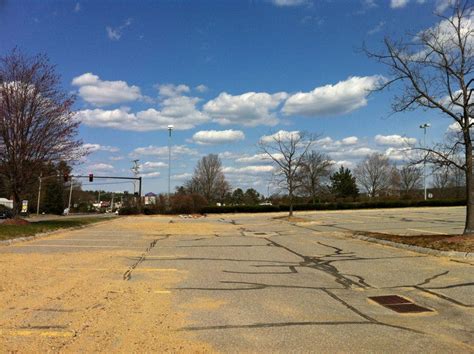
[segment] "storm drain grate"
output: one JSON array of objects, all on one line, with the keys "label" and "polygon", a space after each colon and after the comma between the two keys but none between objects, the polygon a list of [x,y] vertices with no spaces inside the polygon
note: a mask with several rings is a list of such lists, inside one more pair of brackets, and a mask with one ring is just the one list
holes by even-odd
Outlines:
[{"label": "storm drain grate", "polygon": [[370,297],[368,298],[372,300],[379,304],[396,312],[401,313],[415,313],[428,312],[432,312],[433,310],[417,305],[406,299],[397,295],[387,295],[383,296],[379,296]]}]

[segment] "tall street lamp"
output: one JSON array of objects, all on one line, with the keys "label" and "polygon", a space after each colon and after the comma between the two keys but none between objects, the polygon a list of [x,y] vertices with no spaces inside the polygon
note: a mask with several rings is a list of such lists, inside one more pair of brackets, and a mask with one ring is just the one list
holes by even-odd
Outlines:
[{"label": "tall street lamp", "polygon": [[[426,155],[425,158],[423,162],[423,171],[424,189],[424,200],[427,200],[427,193],[426,174]],[[423,148],[427,149],[426,148],[426,135],[427,127],[428,129],[431,125],[429,123],[425,123],[421,125],[418,127],[424,130],[424,133]]]},{"label": "tall street lamp", "polygon": [[169,134],[168,139],[168,150],[169,154],[168,173],[168,204],[170,200],[171,188],[171,143],[172,131],[174,127],[173,125],[168,125],[168,130]]}]

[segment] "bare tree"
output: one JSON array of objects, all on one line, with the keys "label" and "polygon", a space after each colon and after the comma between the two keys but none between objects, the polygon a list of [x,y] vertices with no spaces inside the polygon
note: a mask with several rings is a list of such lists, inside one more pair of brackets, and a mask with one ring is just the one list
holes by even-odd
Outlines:
[{"label": "bare tree", "polygon": [[379,153],[373,153],[360,162],[354,170],[354,174],[358,183],[364,188],[370,197],[378,197],[381,193],[389,190],[392,184],[393,168],[390,164],[387,157]]},{"label": "bare tree", "polygon": [[402,192],[406,195],[422,187],[423,173],[422,169],[420,167],[411,165],[407,165],[402,167],[399,172],[400,174],[400,182]]},{"label": "bare tree", "polygon": [[210,154],[203,157],[198,163],[194,171],[194,174],[191,180],[185,183],[186,188],[192,193],[197,193],[202,195],[209,202],[215,202],[223,199],[226,193],[230,191],[230,187],[225,178],[222,168],[222,164],[218,155]]},{"label": "bare tree", "polygon": [[450,183],[451,173],[451,169],[447,166],[437,167],[435,166],[432,170],[433,183],[433,187],[442,191],[448,188]]},{"label": "bare tree", "polygon": [[329,157],[316,151],[313,150],[306,153],[302,161],[301,167],[298,176],[303,192],[311,197],[312,203],[315,205],[317,197],[321,194],[323,187],[323,182],[328,179],[331,173],[331,168],[333,164]]},{"label": "bare tree", "polygon": [[298,173],[302,165],[305,156],[315,142],[316,136],[308,133],[295,131],[292,132],[280,131],[272,135],[263,137],[258,143],[260,150],[271,158],[277,169],[275,174],[275,178],[279,185],[288,192],[289,200],[289,216],[293,216],[293,202],[295,191],[301,186],[301,182],[298,178]]},{"label": "bare tree", "polygon": [[16,211],[29,184],[36,183],[34,177],[47,162],[72,161],[80,157],[84,152],[80,149],[82,142],[76,139],[79,123],[73,117],[72,105],[75,99],[60,88],[60,78],[46,57],[42,55],[28,57],[16,49],[10,53],[0,58],[0,158],[1,172],[7,181],[8,189],[12,195]]},{"label": "bare tree", "polygon": [[[380,89],[401,84],[404,88],[400,95],[396,96],[392,105],[394,112],[399,112],[420,108],[437,110],[453,122],[453,127],[459,131],[459,139],[452,144],[438,144],[431,148],[423,147],[425,161],[441,165],[454,166],[464,171],[466,179],[467,208],[464,235],[474,235],[474,186],[472,141],[470,132],[472,124],[474,101],[472,95],[474,88],[474,8],[471,0],[455,0],[451,7],[451,13],[448,17],[438,13],[440,22],[435,26],[411,36],[406,40],[395,41],[388,38],[384,40],[385,50],[382,54],[366,51],[369,57],[373,58],[389,67],[391,77],[381,85]],[[455,157],[461,149],[464,157],[460,164]]]}]

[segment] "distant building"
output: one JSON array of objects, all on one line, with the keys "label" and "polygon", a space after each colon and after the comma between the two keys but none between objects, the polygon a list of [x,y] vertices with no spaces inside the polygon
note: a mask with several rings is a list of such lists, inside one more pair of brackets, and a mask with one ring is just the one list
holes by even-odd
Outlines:
[{"label": "distant building", "polygon": [[157,195],[151,192],[150,192],[146,194],[145,193],[144,200],[144,204],[147,205],[155,205],[157,201]]}]

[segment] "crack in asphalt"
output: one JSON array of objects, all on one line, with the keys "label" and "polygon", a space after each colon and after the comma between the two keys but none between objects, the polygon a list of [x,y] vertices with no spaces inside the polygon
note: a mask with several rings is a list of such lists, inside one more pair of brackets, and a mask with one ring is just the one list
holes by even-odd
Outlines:
[{"label": "crack in asphalt", "polygon": [[123,280],[127,281],[131,279],[132,273],[135,268],[141,263],[143,262],[150,251],[154,248],[158,241],[161,241],[169,238],[170,236],[171,235],[166,235],[166,236],[160,239],[156,239],[152,241],[142,254],[135,263],[132,264],[129,268],[123,275]]}]

